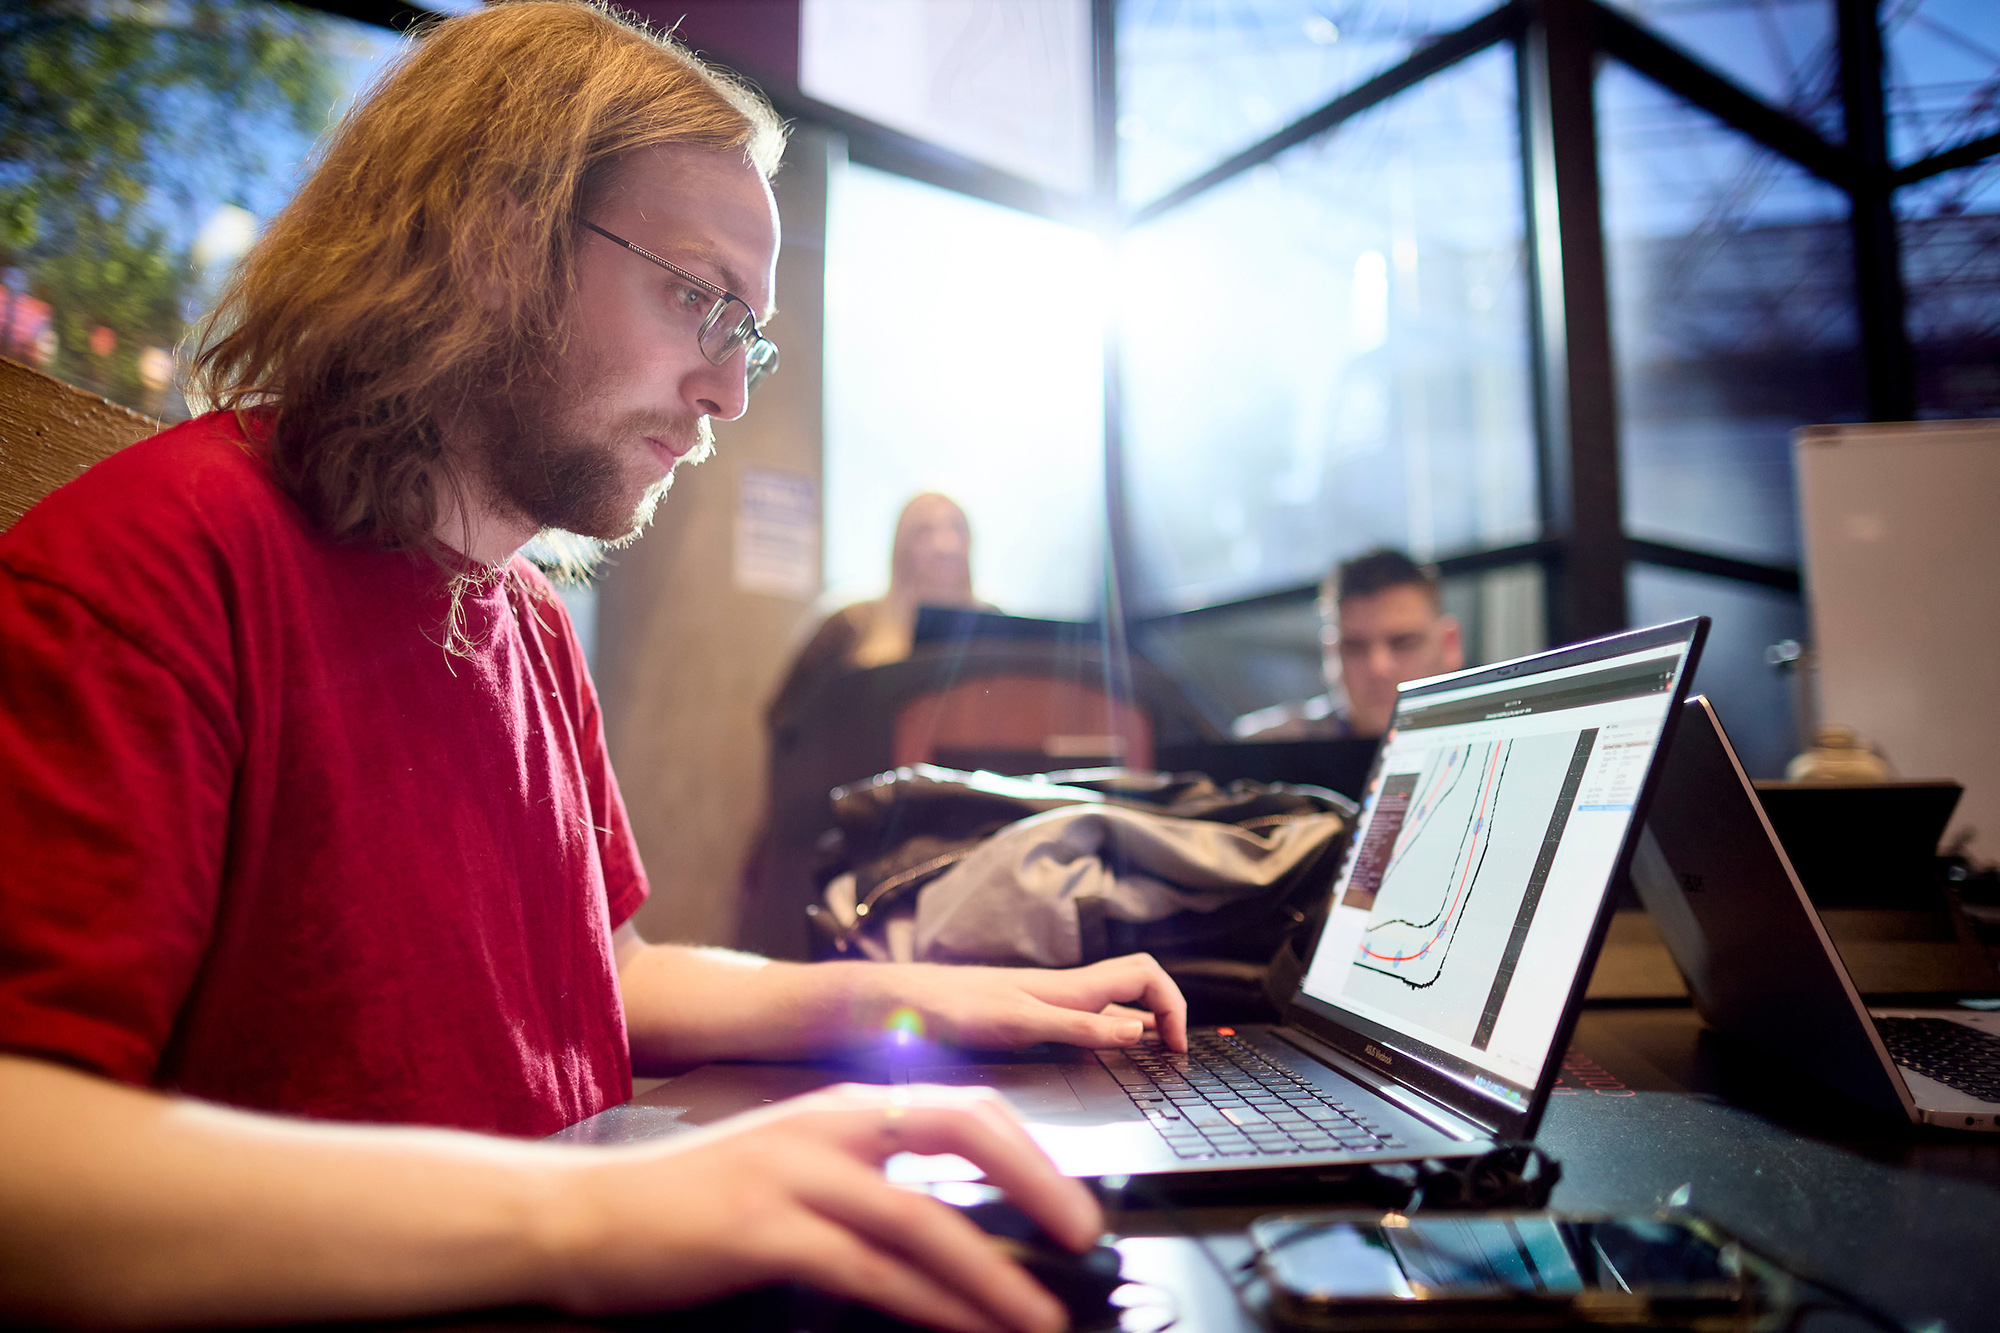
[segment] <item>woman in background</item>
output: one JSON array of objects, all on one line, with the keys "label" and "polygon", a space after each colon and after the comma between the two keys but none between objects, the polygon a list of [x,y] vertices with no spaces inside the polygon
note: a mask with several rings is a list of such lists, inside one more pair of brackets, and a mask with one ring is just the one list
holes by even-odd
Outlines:
[{"label": "woman in background", "polygon": [[901,661],[910,655],[917,611],[920,606],[994,609],[974,597],[970,571],[970,534],[965,514],[953,500],[939,493],[922,493],[909,501],[899,516],[893,545],[890,586],[882,597],[848,606],[829,617],[800,652],[767,713],[774,720],[822,680],[847,671]]}]

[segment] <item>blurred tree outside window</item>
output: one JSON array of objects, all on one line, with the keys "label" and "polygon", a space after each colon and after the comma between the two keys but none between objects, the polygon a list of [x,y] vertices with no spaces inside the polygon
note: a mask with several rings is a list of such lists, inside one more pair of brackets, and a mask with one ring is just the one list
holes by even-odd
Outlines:
[{"label": "blurred tree outside window", "polygon": [[278,211],[293,190],[318,135],[402,42],[390,32],[264,0],[0,0],[0,353],[167,421],[186,417],[175,350],[263,219]]}]

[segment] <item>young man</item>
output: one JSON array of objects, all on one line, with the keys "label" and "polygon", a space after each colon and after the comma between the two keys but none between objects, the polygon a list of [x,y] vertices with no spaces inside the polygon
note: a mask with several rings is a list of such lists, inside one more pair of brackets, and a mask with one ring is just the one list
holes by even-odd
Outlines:
[{"label": "young man", "polygon": [[[1444,613],[1436,576],[1401,553],[1385,547],[1339,564],[1324,583],[1320,594],[1322,659],[1330,693],[1298,704],[1281,705],[1239,718],[1235,729],[1247,739],[1267,740],[1382,736],[1389,723],[1400,683],[1460,669],[1464,664],[1460,627],[1454,617]],[[1345,707],[1334,702],[1344,692]]]},{"label": "young man", "polygon": [[129,447],[39,505],[0,541],[0,1139],[0,1302],[0,1319],[180,1324],[380,1316],[524,1301],[588,1311],[694,1302],[774,1280],[804,1280],[924,1322],[965,1329],[1059,1327],[1061,1308],[949,1208],[887,1187],[878,1166],[896,1150],[964,1154],[1068,1244],[1086,1246],[1102,1219],[994,1100],[946,1090],[838,1089],[647,1149],[596,1152],[525,1142],[629,1097],[631,1070],[854,1049],[910,1009],[934,1036],[969,1045],[1129,1044],[1150,1024],[1182,1045],[1185,1007],[1158,965],[1141,956],[1068,972],[794,965],[641,941],[628,920],[646,892],[582,658],[558,602],[516,549],[545,527],[618,542],[641,529],[679,464],[708,450],[708,418],[734,419],[775,356],[759,327],[771,305],[778,227],[768,184],[782,132],[768,107],[687,56],[578,4],[531,1],[444,22],[336,135],[312,177],[252,253],[227,296],[199,373],[221,411]]}]

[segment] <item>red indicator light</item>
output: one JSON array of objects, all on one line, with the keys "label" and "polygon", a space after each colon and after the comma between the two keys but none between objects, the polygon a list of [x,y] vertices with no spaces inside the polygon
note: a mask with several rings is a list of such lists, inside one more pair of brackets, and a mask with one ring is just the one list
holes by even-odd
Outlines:
[{"label": "red indicator light", "polygon": [[1223,1036],[1232,1036],[1236,1035],[1235,1029],[1231,1027],[1216,1027],[1217,1034]]}]

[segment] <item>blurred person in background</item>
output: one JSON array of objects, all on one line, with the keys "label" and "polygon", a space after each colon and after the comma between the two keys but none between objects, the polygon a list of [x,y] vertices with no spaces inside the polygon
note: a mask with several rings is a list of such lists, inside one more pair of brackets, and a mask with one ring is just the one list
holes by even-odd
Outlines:
[{"label": "blurred person in background", "polygon": [[1329,689],[1324,695],[1253,712],[1237,720],[1232,729],[1240,740],[1376,738],[1388,728],[1400,683],[1461,669],[1464,664],[1461,628],[1454,617],[1444,612],[1437,574],[1399,551],[1382,547],[1338,564],[1322,584],[1320,596],[1322,669]]},{"label": "blurred person in background", "polygon": [[910,655],[917,612],[920,607],[995,609],[974,595],[970,567],[971,536],[965,513],[951,498],[929,491],[912,498],[900,513],[893,542],[890,585],[883,597],[846,606],[826,619],[798,654],[768,710],[772,719],[783,717],[820,682],[842,672],[902,661]]}]

